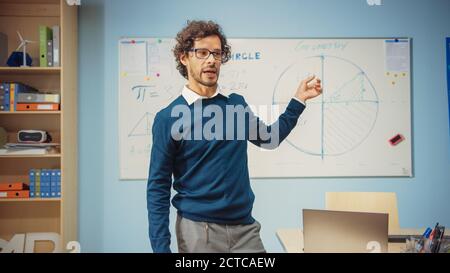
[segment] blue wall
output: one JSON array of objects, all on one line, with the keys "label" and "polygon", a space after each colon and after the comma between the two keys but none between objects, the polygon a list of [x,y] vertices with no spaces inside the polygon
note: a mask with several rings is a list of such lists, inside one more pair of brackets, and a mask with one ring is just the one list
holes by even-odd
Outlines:
[{"label": "blue wall", "polygon": [[[262,238],[268,252],[281,252],[282,248],[275,235],[275,229],[301,227],[301,208],[324,208],[324,196],[326,191],[388,191],[397,193],[401,227],[423,227],[438,222],[450,226],[450,166],[449,127],[445,72],[445,37],[450,35],[450,0],[383,0],[383,6],[369,7],[364,0],[321,0],[259,1],[255,0],[209,1],[200,0],[118,1],[83,0],[79,15],[79,123],[80,154],[79,163],[79,236],[83,252],[144,252],[151,251],[147,233],[146,181],[119,181],[118,134],[118,103],[117,78],[118,56],[117,41],[122,36],[149,36],[174,37],[188,19],[212,19],[221,24],[228,37],[370,37],[407,36],[413,38],[413,99],[412,103],[413,119],[413,152],[414,178],[263,179],[251,181],[256,196],[254,215],[262,224]],[[171,229],[173,235],[175,214],[173,209],[171,216]],[[176,250],[174,235],[171,249]]]}]

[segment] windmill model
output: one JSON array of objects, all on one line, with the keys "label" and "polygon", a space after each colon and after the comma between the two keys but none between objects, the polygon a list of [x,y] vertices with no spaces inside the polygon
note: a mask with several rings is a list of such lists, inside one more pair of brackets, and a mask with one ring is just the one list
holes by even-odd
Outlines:
[{"label": "windmill model", "polygon": [[27,56],[26,52],[26,48],[28,43],[33,43],[36,41],[32,41],[23,39],[22,35],[17,31],[17,33],[21,42],[15,51],[20,50],[20,48],[23,48],[23,62],[21,66],[23,67],[27,67],[26,56]]}]

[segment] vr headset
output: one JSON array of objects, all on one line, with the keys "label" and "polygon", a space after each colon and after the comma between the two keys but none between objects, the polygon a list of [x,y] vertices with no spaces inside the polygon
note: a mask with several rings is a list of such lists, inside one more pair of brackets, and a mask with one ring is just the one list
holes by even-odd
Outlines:
[{"label": "vr headset", "polygon": [[48,143],[52,141],[52,139],[49,133],[45,131],[39,130],[22,130],[18,132],[18,142],[23,143]]}]

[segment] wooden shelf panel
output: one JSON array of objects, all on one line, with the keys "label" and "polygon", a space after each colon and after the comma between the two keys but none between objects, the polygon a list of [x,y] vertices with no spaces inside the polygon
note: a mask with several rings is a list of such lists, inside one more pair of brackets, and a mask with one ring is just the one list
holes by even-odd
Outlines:
[{"label": "wooden shelf panel", "polygon": [[61,156],[61,154],[47,154],[43,155],[0,155],[0,158],[60,158]]},{"label": "wooden shelf panel", "polygon": [[58,157],[22,157],[24,158],[17,157],[13,157],[9,158],[5,157],[0,157],[0,183],[7,183],[16,182],[29,183],[29,169],[61,169],[61,159]]},{"label": "wooden shelf panel", "polygon": [[59,198],[8,198],[10,199],[5,198],[1,198],[0,201],[1,202],[59,202],[62,200]]},{"label": "wooden shelf panel", "polygon": [[[61,202],[46,202],[40,201],[36,202],[18,201],[9,202],[0,200],[0,219],[1,223],[0,228],[0,238],[9,241],[15,234],[19,234],[39,232],[52,232],[61,233],[60,223],[61,219]],[[35,244],[35,252],[45,252],[50,251],[54,247],[42,245],[36,246]]]},{"label": "wooden shelf panel", "polygon": [[[32,60],[32,67],[39,67],[39,58],[40,54],[39,49],[39,25],[45,25],[49,27],[56,25],[61,25],[60,17],[14,17],[0,16],[0,32],[4,33],[8,37],[7,44],[8,42],[7,56],[10,56],[11,53],[16,50],[20,42],[17,32],[18,30],[23,38],[35,42],[27,44],[27,52],[30,56]],[[17,71],[17,73],[36,72],[40,70],[23,70]],[[54,73],[60,73],[57,69]],[[0,10],[2,10],[1,5],[0,3]],[[5,64],[1,65],[5,67]]]},{"label": "wooden shelf panel", "polygon": [[[28,115],[24,114],[14,115],[10,115],[2,114],[0,117],[0,127],[3,127],[7,132],[12,133],[16,133],[21,130],[44,130],[50,133],[52,137],[52,139],[56,139],[54,135],[50,132],[59,132],[61,127],[60,124],[60,115],[52,115],[42,114]],[[12,137],[14,138],[9,142],[17,142],[13,140],[13,139],[17,140],[17,136]],[[56,142],[55,140],[52,142]]]},{"label": "wooden shelf panel", "polygon": [[[59,4],[61,0],[0,0],[0,3],[5,3],[30,4]],[[63,0],[61,1],[66,1],[64,0]]]},{"label": "wooden shelf panel", "polygon": [[0,74],[18,74],[22,75],[33,74],[58,74],[62,71],[60,67],[0,67]]},{"label": "wooden shelf panel", "polygon": [[52,93],[61,94],[61,74],[51,74],[53,73],[45,74],[40,73],[16,74],[13,73],[9,74],[4,74],[0,72],[0,82],[20,82],[31,86],[37,89],[42,92],[48,92]]},{"label": "wooden shelf panel", "polygon": [[11,17],[60,17],[59,0],[37,0],[33,1],[27,0],[13,0],[15,1],[7,0],[0,0],[0,7],[3,7],[0,10],[0,16]]},{"label": "wooden shelf panel", "polygon": [[0,115],[36,115],[43,114],[47,115],[50,114],[57,115],[61,114],[61,111],[22,111],[8,112],[4,111],[6,112],[0,112]]}]

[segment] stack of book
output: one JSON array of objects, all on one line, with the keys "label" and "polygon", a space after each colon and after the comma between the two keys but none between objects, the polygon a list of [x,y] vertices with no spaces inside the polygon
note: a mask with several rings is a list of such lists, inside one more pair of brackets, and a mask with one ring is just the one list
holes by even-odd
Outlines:
[{"label": "stack of book", "polygon": [[7,111],[11,112],[18,111],[56,111],[60,109],[60,95],[56,94],[40,92],[35,88],[25,84],[18,82],[0,82],[0,111]]},{"label": "stack of book", "polygon": [[61,198],[61,169],[32,169],[29,171],[30,191],[30,198]]},{"label": "stack of book", "polygon": [[9,198],[28,198],[30,197],[30,193],[29,186],[26,184],[21,182],[7,183],[2,182],[1,184],[0,182],[0,199]]},{"label": "stack of book", "polygon": [[6,143],[0,151],[0,155],[38,155],[53,154],[58,153],[57,147],[61,145],[58,143]]},{"label": "stack of book", "polygon": [[60,44],[60,35],[59,26],[54,26],[51,28],[40,24],[39,29],[39,38],[40,60],[40,67],[55,67],[60,66],[60,52],[59,48]]}]

